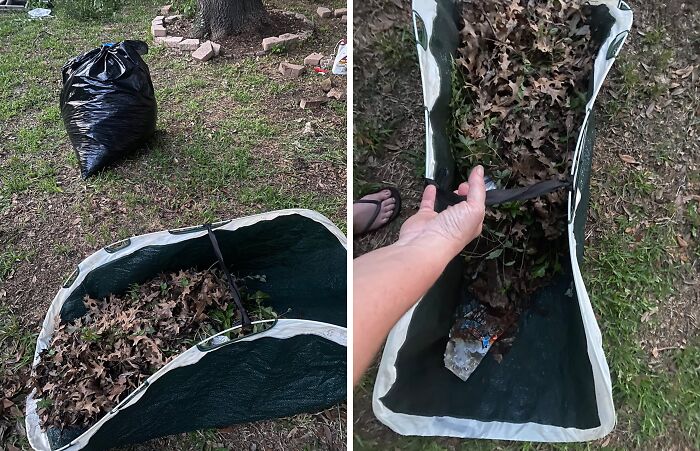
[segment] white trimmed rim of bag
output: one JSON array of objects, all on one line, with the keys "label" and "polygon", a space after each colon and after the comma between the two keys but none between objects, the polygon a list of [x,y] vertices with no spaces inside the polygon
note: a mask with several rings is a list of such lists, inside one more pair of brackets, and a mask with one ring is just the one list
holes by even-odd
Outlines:
[{"label": "white trimmed rim of bag", "polygon": [[[570,195],[568,203],[569,219],[568,229],[571,266],[587,344],[587,350],[593,374],[597,408],[600,426],[588,429],[570,428],[537,423],[514,423],[494,421],[483,421],[445,416],[422,416],[394,412],[381,401],[396,381],[396,361],[398,352],[403,345],[415,308],[422,298],[407,312],[391,330],[384,348],[374,387],[372,400],[373,410],[377,419],[397,433],[404,435],[513,440],[547,442],[574,442],[594,440],[606,436],[614,427],[616,418],[612,396],[612,387],[609,369],[602,345],[602,337],[581,273],[576,255],[576,242],[573,230],[573,221],[581,195],[579,187],[574,186],[575,198]],[[586,114],[579,134],[573,159],[572,174],[577,175],[584,142],[584,133],[595,101],[603,82],[626,39],[632,24],[633,14],[628,5],[621,0],[589,0],[587,4],[607,6],[615,21],[606,40],[599,51],[594,64],[593,94],[586,107]],[[436,59],[428,46],[424,49],[417,44],[418,57],[423,83],[424,102],[426,106],[426,178],[434,178],[436,160],[433,145],[431,125],[428,121],[429,111],[439,95],[439,72]],[[416,16],[421,17],[429,42],[437,12],[437,2],[433,0],[413,0],[414,30],[417,36]],[[614,54],[608,58],[608,52],[613,44],[618,47],[612,49]],[[426,83],[426,78],[436,76],[437,80]]]},{"label": "white trimmed rim of bag", "polygon": [[[152,383],[173,369],[194,364],[208,353],[239,342],[253,341],[262,338],[270,338],[285,339],[301,335],[313,335],[318,336],[347,348],[347,329],[341,326],[317,321],[297,319],[279,319],[275,320],[256,321],[252,324],[275,323],[272,328],[207,350],[199,349],[214,337],[239,329],[240,325],[230,328],[205,339],[182,353],[148,378],[126,398],[80,436],[56,451],[72,451],[82,449],[99,429],[122,410],[138,401],[148,389]],[[44,321],[38,339],[33,364],[33,369],[40,360],[39,354],[49,345],[54,330],[55,321],[68,297],[83,281],[91,271],[107,263],[148,246],[173,244],[204,236],[209,232],[205,229],[184,234],[172,233],[183,229],[163,231],[132,237],[129,246],[115,252],[107,252],[104,248],[94,253],[79,264],[79,274],[68,288],[61,288],[52,302]],[[347,241],[345,236],[329,219],[317,212],[305,209],[287,209],[258,214],[231,220],[214,229],[231,231],[283,216],[298,215],[306,217],[324,225],[347,250]],[[25,424],[28,440],[33,449],[40,451],[51,451],[48,436],[41,428],[37,410],[37,401],[34,397],[34,389],[27,397]]]}]

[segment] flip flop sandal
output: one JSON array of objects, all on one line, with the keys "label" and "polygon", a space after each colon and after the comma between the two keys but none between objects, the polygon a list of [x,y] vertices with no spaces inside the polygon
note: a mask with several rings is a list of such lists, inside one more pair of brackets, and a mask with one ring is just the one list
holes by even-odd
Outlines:
[{"label": "flip flop sandal", "polygon": [[393,221],[397,217],[399,216],[401,208],[401,197],[399,191],[393,187],[384,187],[377,191],[378,192],[385,190],[389,190],[392,196],[396,201],[394,210],[388,221],[381,225],[371,230],[372,223],[373,224],[381,211],[381,205],[382,201],[371,199],[360,199],[353,202],[353,204],[363,203],[368,204],[374,204],[376,208],[372,216],[365,227],[360,231],[362,232],[354,233],[354,236],[361,236],[374,231],[378,230]]}]

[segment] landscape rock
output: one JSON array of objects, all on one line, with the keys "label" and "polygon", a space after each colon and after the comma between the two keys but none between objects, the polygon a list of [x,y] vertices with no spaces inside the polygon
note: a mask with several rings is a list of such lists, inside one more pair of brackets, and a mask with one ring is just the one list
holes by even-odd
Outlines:
[{"label": "landscape rock", "polygon": [[302,99],[300,102],[300,109],[318,108],[329,101],[329,99],[324,97],[315,97],[308,99]]},{"label": "landscape rock", "polygon": [[209,60],[214,57],[214,50],[211,41],[207,41],[201,45],[192,55],[194,59],[201,62],[205,62]]},{"label": "landscape rock", "polygon": [[315,134],[314,133],[314,132],[311,122],[306,122],[302,133],[306,135],[310,134],[311,135]]},{"label": "landscape rock", "polygon": [[151,29],[151,31],[154,37],[163,37],[167,36],[167,32],[164,26],[162,25],[152,24]]},{"label": "landscape rock", "polygon": [[277,45],[281,45],[282,44],[282,40],[281,40],[277,37],[268,37],[263,39],[262,44],[264,50],[267,51],[271,50],[271,49]]},{"label": "landscape rock", "polygon": [[217,43],[212,41],[209,41],[214,51],[214,55],[215,57],[219,57],[221,53],[221,45]]},{"label": "landscape rock", "polygon": [[170,4],[161,7],[160,13],[165,16],[166,15],[170,14],[172,8],[172,4]]},{"label": "landscape rock", "polygon": [[312,22],[304,15],[300,13],[294,13],[294,17],[302,21],[308,26],[313,26],[313,22]]},{"label": "landscape rock", "polygon": [[347,14],[347,8],[341,8],[334,10],[334,15],[335,17],[339,17],[346,16]]},{"label": "landscape rock", "polygon": [[199,49],[200,47],[200,43],[198,39],[185,39],[180,42],[178,47],[182,51],[195,51]]},{"label": "landscape rock", "polygon": [[345,92],[341,90],[336,88],[333,88],[328,91],[327,96],[329,98],[334,98],[338,100],[341,100],[345,98]]},{"label": "landscape rock", "polygon": [[279,72],[283,74],[284,76],[289,77],[299,77],[304,73],[306,68],[302,65],[298,65],[289,63],[284,61],[279,64]]},{"label": "landscape rock", "polygon": [[347,15],[343,15],[341,18],[341,23],[347,23]]},{"label": "landscape rock", "polygon": [[307,56],[304,60],[304,65],[314,66],[318,66],[323,56],[321,53],[317,53],[315,52]]},{"label": "landscape rock", "polygon": [[332,79],[329,77],[328,77],[321,82],[321,88],[324,92],[328,92],[329,91],[333,88]]},{"label": "landscape rock", "polygon": [[165,46],[169,48],[179,49],[179,46],[180,42],[184,39],[181,37],[175,36],[165,37]]},{"label": "landscape rock", "polygon": [[183,16],[181,15],[172,15],[164,18],[163,20],[165,24],[170,24],[175,22],[178,20],[182,19]]},{"label": "landscape rock", "polygon": [[330,9],[326,7],[318,7],[317,9],[317,13],[319,17],[324,18],[329,18],[333,16],[333,11]]},{"label": "landscape rock", "polygon": [[292,43],[300,40],[300,36],[296,34],[286,33],[285,34],[279,35],[278,38],[281,42],[283,45],[288,46]]}]

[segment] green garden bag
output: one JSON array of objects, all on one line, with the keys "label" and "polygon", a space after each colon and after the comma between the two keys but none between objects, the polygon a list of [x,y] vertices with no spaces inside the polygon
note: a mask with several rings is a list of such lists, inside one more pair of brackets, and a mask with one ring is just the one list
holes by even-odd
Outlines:
[{"label": "green garden bag", "polygon": [[[84,260],[55,297],[46,316],[37,342],[35,366],[42,350],[48,347],[57,321],[69,321],[85,314],[84,295],[100,298],[125,292],[130,285],[147,281],[161,273],[190,268],[206,269],[218,261],[212,242],[217,241],[223,258],[231,272],[240,276],[265,274],[266,280],[260,288],[270,295],[269,304],[276,312],[287,312],[266,330],[222,343],[209,338],[190,348],[165,365],[88,430],[42,430],[37,413],[37,401],[30,393],[26,409],[26,428],[31,446],[38,450],[101,450],[145,441],[153,438],[205,428],[220,428],[235,424],[322,410],[346,399],[347,364],[346,351],[346,237],[327,219],[314,211],[295,209],[270,212],[206,226],[158,232],[131,238],[104,248]],[[241,327],[239,325],[221,332],[217,336]]]},{"label": "green garden bag", "polygon": [[[434,286],[401,319],[391,331],[384,349],[373,393],[373,410],[378,419],[399,434],[551,442],[576,442],[602,438],[614,428],[615,420],[610,373],[602,345],[602,338],[580,270],[583,259],[584,226],[589,202],[589,183],[593,150],[595,113],[594,104],[603,82],[631,28],[633,13],[624,1],[590,0],[595,36],[602,44],[595,60],[584,121],[580,126],[568,190],[568,242],[570,258],[559,275],[532,295],[532,306],[519,318],[517,340],[501,363],[485,358],[467,380],[463,381],[445,368],[443,357],[456,307],[464,297],[463,259],[459,256],[450,263]],[[450,0],[413,0],[413,14],[419,63],[421,70],[426,120],[426,178],[447,194],[456,188],[455,169],[448,133],[450,112],[452,62],[459,40],[455,4]]]}]

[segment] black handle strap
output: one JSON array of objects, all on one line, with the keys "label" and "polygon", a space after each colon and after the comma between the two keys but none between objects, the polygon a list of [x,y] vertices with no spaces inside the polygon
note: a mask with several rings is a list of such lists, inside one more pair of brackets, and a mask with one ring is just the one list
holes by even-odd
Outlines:
[{"label": "black handle strap", "polygon": [[216,237],[211,228],[211,224],[206,224],[205,226],[217,259],[222,270],[226,276],[234,302],[241,313],[241,321],[243,330],[246,331],[250,330],[252,323],[245,309],[242,304],[242,300],[239,289],[229,271],[225,263]]},{"label": "black handle strap", "polygon": [[[487,191],[485,205],[492,206],[508,202],[529,200],[555,191],[564,188],[570,189],[572,185],[572,180],[568,179],[563,181],[555,179],[539,182],[529,186],[509,189],[496,189]],[[437,187],[437,196],[436,203],[439,211],[450,205],[454,205],[466,200],[466,197],[458,195],[452,191],[441,189],[436,182],[430,179],[426,179],[426,183]]]}]

